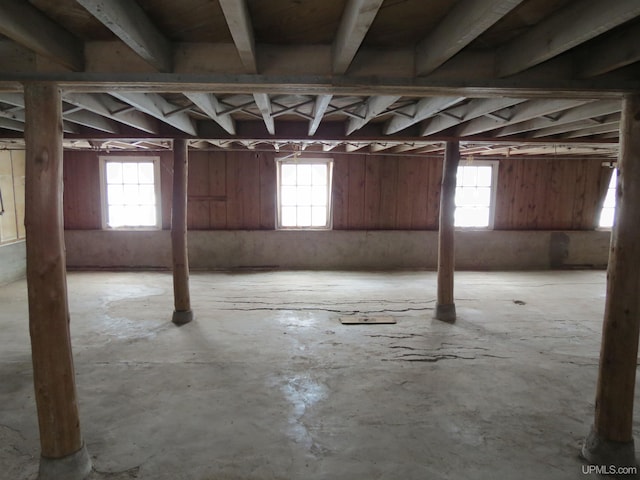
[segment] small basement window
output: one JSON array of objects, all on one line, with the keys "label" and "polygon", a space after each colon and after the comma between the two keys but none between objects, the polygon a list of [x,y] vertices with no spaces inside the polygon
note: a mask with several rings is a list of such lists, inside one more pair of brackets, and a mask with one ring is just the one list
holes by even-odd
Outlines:
[{"label": "small basement window", "polygon": [[495,201],[495,187],[497,179],[498,162],[474,162],[472,164],[458,166],[455,201],[456,205],[454,224],[457,227],[493,228]]},{"label": "small basement window", "polygon": [[293,158],[295,159],[277,159],[278,203],[277,227],[281,229],[331,229],[331,196],[332,160],[328,159],[311,159]]},{"label": "small basement window", "polygon": [[615,214],[616,198],[617,174],[617,169],[612,172],[611,177],[605,198],[600,214],[599,223],[599,227],[604,228],[612,228],[614,223]]},{"label": "small basement window", "polygon": [[159,157],[114,157],[100,157],[102,194],[103,228],[125,229],[146,228],[161,228]]}]

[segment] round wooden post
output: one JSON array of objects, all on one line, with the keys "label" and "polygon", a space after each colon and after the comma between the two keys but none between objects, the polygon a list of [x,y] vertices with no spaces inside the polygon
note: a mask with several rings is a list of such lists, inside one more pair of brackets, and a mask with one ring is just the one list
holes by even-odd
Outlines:
[{"label": "round wooden post", "polygon": [[620,145],[615,220],[612,234],[607,276],[608,280],[596,397],[594,424],[582,450],[583,456],[592,463],[623,466],[635,465],[634,444],[632,432],[633,409],[640,319],[640,304],[637,299],[640,288],[640,209],[640,119],[640,95],[631,95],[624,98],[620,130]]},{"label": "round wooden post", "polygon": [[455,267],[454,244],[454,223],[456,180],[459,158],[459,142],[448,141],[446,145],[441,188],[439,220],[438,266],[437,277],[437,302],[434,317],[440,320],[452,322],[456,319],[454,296],[454,271]]},{"label": "round wooden post", "polygon": [[187,196],[188,174],[188,149],[187,140],[177,139],[174,142],[174,152],[172,220],[171,232],[173,268],[174,302],[175,309],[172,320],[175,325],[182,325],[190,322],[193,318],[190,302],[188,253],[187,244]]},{"label": "round wooden post", "polygon": [[86,478],[91,470],[91,463],[81,436],[69,326],[63,222],[63,183],[62,112],[61,93],[56,84],[32,83],[25,86],[26,123],[25,128],[26,155],[25,214],[29,319],[36,405],[38,414],[41,447],[40,480],[64,478],[73,480]]}]

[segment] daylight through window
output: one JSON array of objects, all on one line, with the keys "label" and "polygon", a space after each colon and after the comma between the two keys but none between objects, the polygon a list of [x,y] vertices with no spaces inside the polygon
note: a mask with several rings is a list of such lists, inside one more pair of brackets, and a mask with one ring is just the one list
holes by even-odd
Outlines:
[{"label": "daylight through window", "polygon": [[612,173],[603,206],[600,214],[599,227],[604,228],[610,228],[613,226],[615,213],[616,200],[617,170],[614,170]]},{"label": "daylight through window", "polygon": [[120,159],[102,158],[102,166],[104,197],[104,226],[110,228],[158,228],[160,217],[158,209],[159,189],[159,179],[158,160],[154,158]]},{"label": "daylight through window", "polygon": [[278,160],[278,195],[279,205],[278,228],[326,229],[331,227],[330,193],[332,162],[323,160],[314,161],[310,160],[299,159],[292,161]]},{"label": "daylight through window", "polygon": [[457,172],[457,180],[455,200],[456,205],[454,225],[458,227],[492,227],[493,221],[494,187],[497,174],[497,163],[478,163],[471,165],[459,166]]}]

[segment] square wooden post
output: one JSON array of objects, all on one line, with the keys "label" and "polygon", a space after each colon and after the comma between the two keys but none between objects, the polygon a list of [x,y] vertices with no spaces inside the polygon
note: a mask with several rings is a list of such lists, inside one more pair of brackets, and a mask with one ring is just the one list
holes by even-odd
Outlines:
[{"label": "square wooden post", "polygon": [[171,230],[173,278],[174,292],[174,304],[175,308],[172,320],[175,325],[183,325],[193,320],[193,313],[191,309],[189,286],[189,272],[187,238],[187,198],[188,176],[188,149],[187,140],[177,138],[174,142],[172,219]]},{"label": "square wooden post", "polygon": [[632,431],[634,397],[640,321],[640,304],[638,297],[640,290],[640,183],[640,95],[631,95],[624,98],[620,128],[620,147],[615,218],[612,234],[607,276],[607,290],[595,407],[595,421],[582,450],[583,457],[594,464],[625,466],[635,465],[634,441]]},{"label": "square wooden post", "polygon": [[25,214],[29,318],[36,403],[38,414],[41,447],[40,480],[61,479],[77,480],[86,478],[91,470],[91,462],[84,446],[80,429],[76,395],[75,377],[70,338],[63,222],[63,139],[61,93],[57,85],[46,83],[30,83],[25,86],[26,123],[25,128],[26,155]]}]

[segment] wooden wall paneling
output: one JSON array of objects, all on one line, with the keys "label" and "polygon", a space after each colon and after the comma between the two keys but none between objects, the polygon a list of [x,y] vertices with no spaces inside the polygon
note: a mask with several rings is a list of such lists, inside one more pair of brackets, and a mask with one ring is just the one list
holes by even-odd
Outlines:
[{"label": "wooden wall paneling", "polygon": [[[380,163],[380,199],[378,227],[382,229],[392,229],[396,228],[397,205],[398,185],[398,165],[402,160],[397,157],[387,156],[382,156]],[[405,191],[401,193],[406,196],[407,192]]]},{"label": "wooden wall paneling", "polygon": [[530,163],[534,164],[534,186],[532,194],[533,200],[530,204],[527,217],[527,222],[530,229],[537,229],[544,221],[544,211],[546,199],[546,174],[547,160],[539,159],[531,162]]},{"label": "wooden wall paneling", "polygon": [[366,229],[378,229],[380,225],[381,187],[381,169],[382,157],[369,155],[366,159],[365,164],[365,195],[364,218],[364,225]]},{"label": "wooden wall paneling", "polygon": [[526,193],[525,191],[527,180],[525,176],[525,172],[526,162],[522,159],[518,159],[514,164],[513,172],[514,176],[513,181],[513,185],[511,193],[510,211],[509,222],[510,228],[514,229],[527,228],[523,224],[523,220],[526,220]]},{"label": "wooden wall paneling", "polygon": [[191,151],[189,159],[188,188],[187,223],[188,229],[195,230],[204,230],[210,228],[210,185],[209,162],[208,152]]},{"label": "wooden wall paneling", "polygon": [[63,195],[64,229],[102,229],[101,192],[98,155],[94,152],[68,151],[65,156],[63,172],[65,186]]},{"label": "wooden wall paneling", "polygon": [[589,166],[589,160],[578,160],[574,161],[576,169],[575,184],[575,194],[573,200],[571,220],[571,229],[581,229],[585,221],[585,206],[587,201],[586,194],[587,196],[586,187],[587,177]]},{"label": "wooden wall paneling", "polygon": [[348,193],[348,226],[351,230],[366,229],[365,220],[365,197],[366,155],[348,155],[349,172]]},{"label": "wooden wall paneling", "polygon": [[349,197],[349,165],[350,161],[348,156],[336,156],[334,159],[333,168],[332,191],[333,228],[337,230],[349,229],[348,217]]},{"label": "wooden wall paneling", "polygon": [[580,161],[572,160],[562,161],[562,172],[560,194],[559,204],[556,210],[556,229],[572,229],[574,209],[574,200],[577,189],[576,181],[580,167]]},{"label": "wooden wall paneling", "polygon": [[226,174],[227,162],[227,153],[222,151],[213,151],[208,153],[208,165],[209,169],[208,173],[209,193],[209,228],[214,229],[227,229],[227,178]]},{"label": "wooden wall paneling", "polygon": [[277,204],[277,175],[274,154],[269,152],[262,152],[258,154],[259,168],[260,195],[259,199],[260,211],[260,228],[266,230],[271,230],[275,229]]},{"label": "wooden wall paneling", "polygon": [[418,202],[419,189],[417,187],[420,180],[416,178],[419,173],[418,168],[420,159],[413,157],[400,158],[397,164],[397,190],[396,213],[396,228],[404,230],[412,229],[412,216],[414,211],[414,207]]},{"label": "wooden wall paneling", "polygon": [[[443,170],[443,162],[442,158],[436,158],[432,157],[427,159],[427,164],[422,166],[421,171],[429,172],[425,175],[426,181],[425,187],[427,191],[427,208],[424,228],[437,231],[439,223],[440,197],[441,185]],[[422,218],[421,213],[417,218]],[[414,229],[417,223],[414,221]]]},{"label": "wooden wall paneling", "polygon": [[523,173],[522,190],[521,194],[524,201],[522,208],[521,228],[525,229],[529,229],[533,228],[537,221],[536,210],[540,200],[537,196],[537,187],[539,183],[538,179],[540,170],[538,161],[523,161]]},{"label": "wooden wall paneling", "polygon": [[240,157],[241,173],[240,182],[242,186],[241,192],[242,204],[243,229],[260,229],[261,221],[260,194],[260,166],[258,153],[250,152]]},{"label": "wooden wall paneling", "polygon": [[509,229],[510,204],[512,187],[511,182],[513,175],[514,164],[512,159],[505,158],[500,160],[498,171],[496,198],[496,204],[494,208],[494,229],[498,230]]},{"label": "wooden wall paneling", "polygon": [[243,227],[242,210],[243,210],[242,203],[243,199],[242,192],[243,188],[241,182],[242,178],[241,165],[239,159],[241,152],[233,151],[227,152],[226,173],[227,197],[227,229],[240,229]]}]

